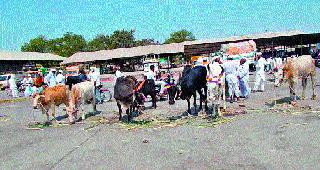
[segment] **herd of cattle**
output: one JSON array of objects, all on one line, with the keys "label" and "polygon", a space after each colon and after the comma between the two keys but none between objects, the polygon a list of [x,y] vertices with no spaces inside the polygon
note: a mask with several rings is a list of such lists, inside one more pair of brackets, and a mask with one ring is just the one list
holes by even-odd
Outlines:
[{"label": "herd of cattle", "polygon": [[[49,122],[49,110],[51,110],[51,114],[55,120],[55,107],[64,104],[68,115],[69,123],[72,124],[80,119],[79,115],[81,115],[81,120],[85,119],[85,112],[83,108],[84,104],[92,103],[93,111],[96,111],[95,91],[95,84],[91,81],[81,82],[76,78],[69,78],[66,83],[66,85],[59,85],[52,87],[48,87],[43,90],[42,94],[35,94],[32,99],[33,107],[41,109],[43,114],[47,114],[47,119]],[[132,113],[135,111],[140,112],[146,97],[150,95],[152,99],[152,107],[156,110],[156,95],[155,84],[153,80],[146,80],[142,87],[143,88],[138,88],[139,82],[135,77],[131,76],[117,78],[114,88],[114,95],[119,111],[119,120],[122,120],[122,109],[125,109],[129,122],[133,118]],[[199,110],[202,110],[202,102],[205,102],[205,110],[208,110],[207,99],[208,92],[207,73],[216,72],[208,67],[200,66],[190,67],[192,66],[185,66],[179,81],[180,89],[176,86],[171,86],[168,90],[169,104],[174,104],[174,99],[179,96],[182,100],[187,100],[188,104],[188,113],[191,113],[190,106],[190,100],[193,95],[194,101],[194,106],[196,109],[196,100],[197,92],[200,96],[200,105]],[[311,76],[313,93],[312,99],[316,99],[315,90],[315,65],[313,59],[307,56],[303,56],[295,59],[289,59],[283,68],[281,68],[281,75],[278,70],[274,80],[280,84],[286,81],[289,83],[290,93],[292,100],[296,100],[295,85],[300,77],[302,80],[303,91],[302,94],[302,99],[304,99],[307,80]],[[222,74],[219,71],[215,74]],[[223,86],[215,86],[224,88],[224,84]]]}]

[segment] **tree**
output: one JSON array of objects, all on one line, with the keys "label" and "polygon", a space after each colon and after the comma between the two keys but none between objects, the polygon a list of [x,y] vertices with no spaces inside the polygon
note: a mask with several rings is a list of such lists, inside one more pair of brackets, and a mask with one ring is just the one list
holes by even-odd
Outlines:
[{"label": "tree", "polygon": [[111,33],[110,40],[110,49],[121,48],[126,48],[133,47],[135,45],[134,30],[127,31],[125,30],[116,30],[118,31],[114,31],[112,35]]},{"label": "tree", "polygon": [[143,40],[138,40],[135,42],[135,46],[140,46],[155,45],[159,45],[160,43],[159,42],[154,40],[155,39],[141,39]]},{"label": "tree", "polygon": [[100,34],[101,35],[97,35],[93,40],[89,41],[87,47],[87,51],[94,51],[105,50],[109,49],[110,45],[110,39],[108,35],[104,35]]},{"label": "tree", "polygon": [[49,50],[50,52],[64,57],[68,57],[72,55],[77,52],[84,51],[86,51],[85,50],[87,46],[86,40],[83,37],[83,36],[67,32],[62,38],[58,38],[50,40],[49,43]]},{"label": "tree", "polygon": [[48,52],[48,40],[43,36],[41,35],[35,38],[30,40],[29,43],[25,43],[21,48],[21,51],[26,52],[37,52],[44,53]]},{"label": "tree", "polygon": [[164,44],[174,43],[178,43],[186,41],[191,41],[195,40],[195,36],[190,32],[184,29],[181,30],[176,32],[171,33],[169,38],[165,40]]}]

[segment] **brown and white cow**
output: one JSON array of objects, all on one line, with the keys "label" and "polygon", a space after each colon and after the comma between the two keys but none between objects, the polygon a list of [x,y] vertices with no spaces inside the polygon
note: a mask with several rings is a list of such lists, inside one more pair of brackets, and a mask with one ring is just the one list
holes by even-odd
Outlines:
[{"label": "brown and white cow", "polygon": [[81,109],[82,120],[86,119],[85,118],[85,113],[83,107],[84,104],[91,103],[93,107],[93,111],[96,112],[96,106],[95,89],[94,82],[88,81],[84,81],[86,82],[83,82],[73,85],[71,89],[69,108],[68,115],[69,113],[69,119],[70,123],[72,123],[77,120],[77,116],[80,114],[80,110],[78,109]]},{"label": "brown and white cow", "polygon": [[40,108],[42,111],[42,113],[47,115],[47,121],[51,121],[49,119],[49,111],[51,108],[51,114],[55,120],[55,106],[58,106],[64,103],[67,108],[69,107],[69,91],[67,87],[67,86],[62,85],[58,85],[53,87],[48,87],[43,90],[42,94],[37,94],[39,93],[34,94],[32,100],[32,104],[34,109]]},{"label": "brown and white cow", "polygon": [[307,78],[310,76],[312,84],[312,98],[310,99],[314,100],[316,99],[315,88],[315,82],[316,84],[315,75],[316,73],[314,61],[310,55],[306,55],[296,58],[288,58],[287,62],[284,67],[283,70],[283,78],[281,82],[284,80],[289,82],[290,94],[292,100],[295,101],[296,99],[295,86],[297,83],[298,79],[302,78],[302,83],[303,89],[301,97],[302,100],[306,99],[305,98],[305,91],[307,84]]}]

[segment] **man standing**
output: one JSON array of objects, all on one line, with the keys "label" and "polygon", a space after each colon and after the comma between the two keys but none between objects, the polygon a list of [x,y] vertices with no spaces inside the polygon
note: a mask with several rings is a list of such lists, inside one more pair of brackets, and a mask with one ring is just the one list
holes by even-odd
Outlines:
[{"label": "man standing", "polygon": [[248,98],[249,95],[251,90],[248,83],[249,79],[249,64],[247,63],[245,58],[242,58],[240,61],[240,65],[238,71],[239,84],[240,86],[241,97]]},{"label": "man standing", "polygon": [[151,64],[150,69],[146,74],[145,73],[146,79],[153,80],[155,83],[155,85],[160,85],[160,95],[163,95],[163,93],[166,82],[162,81],[156,81],[156,76],[155,67],[156,66],[152,65]]},{"label": "man standing", "polygon": [[101,83],[100,80],[100,76],[96,70],[95,68],[92,68],[90,73],[89,76],[90,81],[93,81],[95,85],[95,88],[96,100],[98,103],[102,103],[100,91],[100,87]]},{"label": "man standing", "polygon": [[266,64],[266,60],[262,57],[262,53],[261,52],[257,53],[256,64],[256,73],[255,82],[253,90],[253,93],[257,91],[260,86],[260,90],[262,93],[265,89],[264,88],[265,77],[265,73],[264,69]]},{"label": "man standing", "polygon": [[58,74],[56,77],[57,84],[59,84],[64,85],[65,83],[65,78],[62,73],[63,73],[61,69],[60,71],[59,69]]},{"label": "man standing", "polygon": [[13,74],[9,76],[9,86],[12,93],[12,97],[14,98],[19,97],[18,94],[17,83],[16,85],[15,75]]},{"label": "man standing", "polygon": [[239,84],[237,76],[237,71],[238,67],[236,63],[231,60],[233,60],[232,58],[228,58],[228,61],[223,63],[223,68],[225,73],[227,85],[228,85],[228,95],[230,98],[231,99],[230,102],[233,103],[233,100],[234,102],[236,98],[238,102],[240,99],[239,100],[240,93],[239,88]]},{"label": "man standing", "polygon": [[24,93],[25,97],[27,97],[31,96],[33,92],[32,93],[32,89],[33,83],[34,85],[33,79],[32,79],[30,74],[28,74],[27,79],[26,77],[23,81],[26,86],[25,85],[25,89]]}]

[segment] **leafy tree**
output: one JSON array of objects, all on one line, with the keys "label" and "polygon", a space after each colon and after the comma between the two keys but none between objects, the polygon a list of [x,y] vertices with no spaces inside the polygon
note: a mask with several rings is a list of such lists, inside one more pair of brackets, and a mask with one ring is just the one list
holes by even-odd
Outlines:
[{"label": "leafy tree", "polygon": [[87,51],[94,51],[105,50],[109,49],[110,45],[110,39],[108,35],[104,35],[100,34],[101,35],[98,35],[92,40],[88,42],[87,47]]},{"label": "leafy tree", "polygon": [[44,53],[48,52],[48,40],[43,36],[41,35],[35,38],[30,40],[29,43],[25,43],[21,48],[21,51],[26,52],[39,52]]},{"label": "leafy tree", "polygon": [[195,40],[195,36],[190,32],[184,29],[181,30],[176,32],[171,33],[169,38],[165,40],[164,44],[174,43],[178,43],[186,41],[191,41]]},{"label": "leafy tree", "polygon": [[140,46],[155,45],[159,45],[160,43],[159,42],[154,40],[155,39],[141,39],[143,40],[138,40],[135,42],[135,46]]},{"label": "leafy tree", "polygon": [[64,57],[68,57],[72,55],[77,52],[84,51],[86,51],[85,50],[87,46],[86,40],[83,37],[83,36],[67,32],[62,38],[58,38],[50,40],[49,43],[49,51],[53,53]]},{"label": "leafy tree", "polygon": [[117,30],[112,33],[110,37],[110,49],[121,48],[126,48],[133,47],[135,44],[135,39],[134,34],[135,30],[125,31],[127,30]]}]

